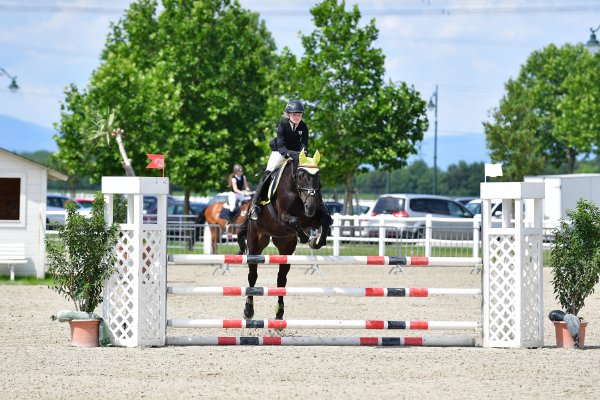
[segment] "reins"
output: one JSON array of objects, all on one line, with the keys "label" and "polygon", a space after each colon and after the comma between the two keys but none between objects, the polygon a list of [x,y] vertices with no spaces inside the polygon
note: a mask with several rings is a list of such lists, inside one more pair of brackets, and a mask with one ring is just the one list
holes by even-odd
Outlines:
[{"label": "reins", "polygon": [[[298,185],[298,180],[297,176],[301,169],[310,170],[308,169],[316,170],[316,172],[308,172],[312,175],[319,173],[319,167],[314,165],[300,164],[296,167],[296,171],[293,170],[294,166],[293,163],[289,166],[292,168],[291,175],[292,180],[296,189],[298,193],[299,198],[304,206],[305,202],[302,198],[301,192],[307,192],[308,196],[316,196],[318,189],[312,188],[305,188]],[[281,226],[281,223],[277,214],[271,202],[266,206],[273,219]],[[284,169],[285,167],[288,165],[284,165]]]}]

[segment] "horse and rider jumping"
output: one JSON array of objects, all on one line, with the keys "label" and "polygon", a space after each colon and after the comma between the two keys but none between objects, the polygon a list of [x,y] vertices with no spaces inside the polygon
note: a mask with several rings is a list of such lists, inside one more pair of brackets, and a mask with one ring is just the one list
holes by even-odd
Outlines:
[{"label": "horse and rider jumping", "polygon": [[[308,243],[311,248],[318,249],[325,245],[329,229],[333,222],[328,209],[323,203],[321,193],[321,186],[319,165],[320,155],[317,150],[312,158],[305,156],[308,143],[308,128],[302,120],[304,108],[300,101],[292,100],[285,108],[286,117],[279,125],[276,138],[270,144],[272,152],[265,173],[258,184],[253,198],[248,217],[244,220],[237,234],[241,254],[260,255],[272,240],[281,255],[292,255],[296,249],[297,242]],[[287,275],[290,269],[290,264],[280,264],[277,279],[277,287],[285,287],[287,283]],[[248,278],[249,287],[254,287],[258,278],[258,264],[248,264],[249,269]],[[254,314],[253,296],[247,296],[243,316],[250,320]],[[275,319],[283,319],[284,311],[284,297],[279,295]],[[306,232],[318,228],[319,234],[311,239]],[[268,194],[262,188],[270,183]]]}]

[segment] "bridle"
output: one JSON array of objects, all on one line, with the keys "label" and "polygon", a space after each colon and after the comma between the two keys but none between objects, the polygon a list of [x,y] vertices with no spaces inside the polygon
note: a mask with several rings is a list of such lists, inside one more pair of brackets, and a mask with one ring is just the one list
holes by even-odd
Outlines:
[{"label": "bridle", "polygon": [[[299,164],[296,171],[293,175],[293,179],[297,190],[301,200],[304,206],[306,206],[306,202],[310,199],[311,196],[316,196],[319,191],[319,188],[307,188],[299,186],[299,180],[298,176],[301,171],[304,170],[311,175],[315,175],[319,174],[319,167],[314,165]],[[303,199],[302,192],[306,192],[307,194],[306,200]]]}]

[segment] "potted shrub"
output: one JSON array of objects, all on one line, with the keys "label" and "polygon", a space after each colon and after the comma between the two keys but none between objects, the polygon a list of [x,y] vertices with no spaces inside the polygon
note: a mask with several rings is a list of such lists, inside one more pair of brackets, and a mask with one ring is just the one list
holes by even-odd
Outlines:
[{"label": "potted shrub", "polygon": [[[59,312],[57,317],[61,322],[69,321],[71,325],[72,340],[74,345],[85,347],[93,346],[94,338],[89,338],[90,332],[96,336],[94,345],[98,346],[98,328],[101,318],[93,312],[103,299],[102,290],[106,279],[112,274],[116,260],[116,254],[114,250],[118,237],[118,229],[115,223],[107,226],[104,217],[104,198],[102,193],[97,193],[93,202],[91,214],[88,218],[78,213],[75,204],[69,203],[65,206],[67,216],[65,224],[58,231],[59,242],[46,239],[47,247],[47,270],[53,282],[49,287],[74,303],[76,312],[63,311]],[[102,337],[101,344],[105,344],[106,338]],[[85,342],[88,338],[92,342]],[[85,335],[80,338],[79,334]]]},{"label": "potted shrub", "polygon": [[[580,198],[575,209],[567,212],[570,221],[561,220],[558,227],[553,231],[554,237],[551,253],[551,266],[554,272],[552,281],[555,297],[566,314],[565,318],[575,316],[581,321],[579,331],[579,347],[583,347],[584,343],[585,331],[587,324],[578,314],[583,307],[587,297],[594,292],[594,286],[598,283],[600,275],[600,210],[594,203]],[[572,336],[565,332],[565,321],[554,321],[557,331],[557,345],[561,347],[560,338]],[[573,347],[573,341],[561,344],[564,347]]]}]

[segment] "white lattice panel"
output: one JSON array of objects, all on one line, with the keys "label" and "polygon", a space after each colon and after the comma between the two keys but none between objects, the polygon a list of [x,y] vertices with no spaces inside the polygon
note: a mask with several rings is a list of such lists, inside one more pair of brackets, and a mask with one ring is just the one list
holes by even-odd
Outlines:
[{"label": "white lattice panel", "polygon": [[539,310],[543,310],[542,285],[542,277],[543,259],[539,256],[541,255],[542,235],[524,235],[524,267],[522,271],[523,310],[522,311],[522,340],[525,347],[536,347],[543,339],[543,332],[540,328],[543,324],[543,313]]},{"label": "white lattice panel", "polygon": [[160,291],[156,288],[161,286],[161,244],[160,231],[155,230],[153,231],[144,231],[142,250],[142,261],[140,279],[140,290],[141,306],[139,310],[140,314],[140,345],[155,345],[156,338],[159,338],[163,333],[161,331],[161,320]]},{"label": "white lattice panel", "polygon": [[515,239],[514,235],[490,235],[489,298],[489,339],[494,342],[509,342],[514,341],[517,336],[517,322],[515,315],[517,296],[515,283],[517,271],[517,264],[515,246]]},{"label": "white lattice panel", "polygon": [[[133,231],[121,231],[119,241],[116,247],[118,258],[116,271],[108,281],[105,291],[105,307],[104,314],[107,322],[112,344],[119,346],[143,346],[160,345],[164,337],[164,321],[162,323],[160,287],[164,284],[161,280],[163,276],[161,262],[162,258],[161,234],[160,230],[147,230],[142,232],[142,245],[140,251],[136,251]],[[136,254],[141,254],[141,262],[136,262]]]},{"label": "white lattice panel", "polygon": [[[543,346],[543,323],[542,274],[543,260],[541,254],[541,234],[523,235],[522,243],[518,243],[517,236],[508,234],[489,235],[489,269],[486,277],[489,291],[485,296],[485,304],[487,319],[487,328],[484,332],[484,341],[487,345],[495,347],[538,347]],[[521,245],[520,253],[516,249]]]}]

